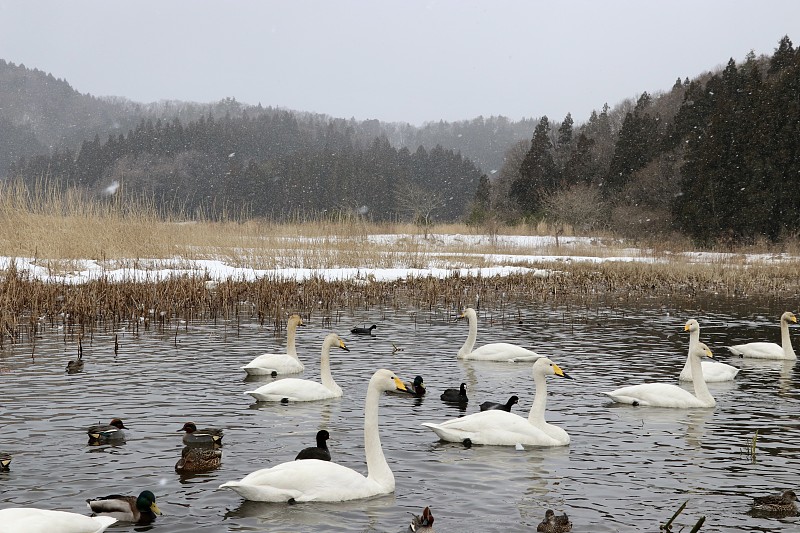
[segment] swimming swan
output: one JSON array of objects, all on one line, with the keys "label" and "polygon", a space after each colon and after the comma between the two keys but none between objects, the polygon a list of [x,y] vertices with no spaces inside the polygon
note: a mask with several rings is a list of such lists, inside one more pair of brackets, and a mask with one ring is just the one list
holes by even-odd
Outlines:
[{"label": "swimming swan", "polygon": [[248,375],[260,375],[285,374],[298,373],[304,371],[304,365],[298,360],[295,344],[295,339],[297,327],[305,325],[299,315],[295,314],[287,320],[287,353],[266,353],[258,356],[249,363],[241,368],[246,371]]},{"label": "swimming swan", "polygon": [[477,316],[474,308],[467,308],[459,315],[458,319],[467,318],[469,323],[469,329],[468,338],[458,352],[458,359],[511,362],[530,362],[534,361],[542,356],[532,351],[510,343],[490,343],[473,350],[477,335]]},{"label": "swimming swan", "polygon": [[[740,370],[739,368],[728,364],[715,361],[701,361],[704,380],[707,382],[721,382],[733,380]],[[696,319],[691,319],[685,323],[684,331],[690,332],[689,351],[699,342],[699,336],[700,326]],[[692,381],[691,362],[691,355],[687,354],[687,358],[684,366],[679,376],[680,381]]]},{"label": "swimming swan", "polygon": [[356,471],[333,462],[311,459],[286,462],[270,468],[261,469],[246,476],[241,480],[223,483],[219,488],[230,488],[248,500],[270,502],[303,502],[314,501],[335,502],[366,498],[393,492],[395,488],[395,479],[382,451],[378,426],[379,401],[384,392],[404,387],[403,382],[390,370],[381,369],[375,372],[369,382],[364,409],[364,443],[368,473],[366,477]]},{"label": "swimming swan", "polygon": [[547,392],[546,387],[546,376],[551,375],[572,379],[562,369],[548,358],[542,357],[534,362],[532,370],[536,390],[533,404],[527,419],[513,413],[494,409],[480,412],[449,420],[439,424],[431,423],[423,423],[422,425],[430,428],[443,440],[451,442],[462,442],[468,438],[472,444],[499,445],[507,445],[526,444],[536,446],[561,446],[569,444],[570,438],[566,431],[545,421],[545,412]]},{"label": "swimming swan", "polygon": [[676,408],[703,408],[714,407],[716,403],[709,391],[705,382],[700,358],[704,356],[713,357],[710,350],[703,342],[699,342],[695,345],[690,347],[689,354],[691,358],[692,375],[697,379],[693,380],[695,395],[677,385],[662,383],[650,383],[624,387],[605,394],[612,398],[615,402],[641,406]]},{"label": "swimming swan", "polygon": [[342,390],[334,381],[330,369],[330,349],[337,345],[341,350],[350,351],[336,333],[330,333],[323,342],[321,357],[321,383],[309,380],[294,378],[283,379],[266,384],[253,391],[245,392],[254,397],[257,401],[272,402],[303,401],[312,401],[340,397],[344,394]]},{"label": "swimming swan", "polygon": [[33,508],[17,508],[8,508],[0,510],[0,521],[3,533],[101,533],[117,521],[114,517],[102,516],[91,517],[77,513]]},{"label": "swimming swan", "polygon": [[781,328],[781,346],[775,343],[763,342],[756,342],[732,346],[728,348],[732,353],[741,357],[752,358],[790,360],[796,360],[797,357],[792,346],[789,334],[789,322],[797,323],[797,318],[793,313],[788,311],[783,313],[780,320]]}]

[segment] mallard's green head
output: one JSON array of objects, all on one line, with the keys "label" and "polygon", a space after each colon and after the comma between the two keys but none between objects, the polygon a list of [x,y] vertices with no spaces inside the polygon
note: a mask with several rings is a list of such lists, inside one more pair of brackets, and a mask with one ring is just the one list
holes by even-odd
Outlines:
[{"label": "mallard's green head", "polygon": [[136,501],[136,505],[137,509],[141,512],[151,512],[158,515],[162,514],[155,501],[156,499],[154,495],[151,491],[146,490],[141,492]]}]

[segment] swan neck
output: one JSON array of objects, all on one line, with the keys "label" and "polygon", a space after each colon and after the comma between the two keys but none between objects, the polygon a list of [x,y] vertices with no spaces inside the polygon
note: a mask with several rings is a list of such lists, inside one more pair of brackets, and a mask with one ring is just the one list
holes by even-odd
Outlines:
[{"label": "swan neck", "polygon": [[782,348],[784,353],[787,358],[794,359],[796,356],[794,350],[792,346],[790,337],[789,332],[789,325],[787,321],[783,320],[781,322],[781,334]]},{"label": "swan neck", "polygon": [[690,360],[695,396],[702,402],[710,406],[715,405],[715,401],[708,388],[702,370],[702,363],[700,357],[690,355]]},{"label": "swan neck", "polygon": [[326,341],[323,345],[321,356],[321,366],[320,364],[321,381],[324,386],[330,390],[335,391],[339,391],[341,390],[334,380],[331,373],[330,366],[330,354],[331,346]]},{"label": "swan neck", "polygon": [[291,321],[288,325],[287,330],[287,354],[291,356],[296,359],[298,359],[296,350],[295,339],[297,327],[297,323],[295,321]]},{"label": "swan neck", "polygon": [[390,490],[394,490],[395,482],[393,474],[383,454],[379,432],[379,419],[378,412],[381,393],[376,387],[370,384],[365,401],[364,418],[364,442],[368,474],[367,478]]},{"label": "swan neck", "polygon": [[691,363],[693,358],[691,354],[696,345],[699,343],[699,329],[695,329],[690,331],[689,340],[689,348],[685,364],[681,372],[683,374],[691,371],[692,367]]},{"label": "swan neck", "polygon": [[537,427],[542,428],[546,423],[544,415],[545,414],[547,394],[546,376],[538,373],[534,373],[535,393],[533,404],[529,413],[528,422]]},{"label": "swan neck", "polygon": [[458,353],[459,357],[464,357],[468,355],[473,351],[474,345],[476,341],[477,335],[477,317],[473,314],[467,315],[469,328],[468,336],[465,342],[461,348]]}]

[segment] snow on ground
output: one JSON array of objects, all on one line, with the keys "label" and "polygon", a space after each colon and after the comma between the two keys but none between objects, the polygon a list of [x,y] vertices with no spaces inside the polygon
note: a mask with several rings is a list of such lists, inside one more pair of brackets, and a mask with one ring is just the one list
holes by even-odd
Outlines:
[{"label": "snow on ground", "polygon": [[[621,241],[613,241],[610,247],[601,239],[586,237],[564,237],[526,236],[451,235],[433,234],[424,239],[420,236],[406,235],[366,235],[367,241],[376,245],[395,246],[408,241],[423,245],[431,256],[428,266],[417,268],[402,265],[394,268],[358,268],[354,267],[257,269],[234,266],[218,259],[189,260],[178,257],[167,259],[142,259],[98,262],[92,260],[64,261],[57,271],[42,259],[0,257],[0,271],[8,270],[13,259],[17,270],[32,278],[55,283],[81,283],[103,277],[112,281],[155,281],[173,276],[196,276],[216,281],[229,279],[247,281],[265,278],[306,280],[314,277],[329,280],[357,279],[367,281],[392,281],[400,279],[423,277],[445,278],[453,275],[490,277],[522,273],[548,277],[553,271],[536,267],[543,264],[579,262],[665,262],[676,260],[698,263],[726,262],[748,264],[755,263],[800,261],[798,257],[785,254],[735,254],[704,252],[667,253],[655,258],[650,251],[623,247]],[[508,249],[510,253],[449,252],[441,250],[450,246],[486,248],[491,245]],[[580,247],[581,255],[560,255],[524,253],[555,246],[557,242],[560,248]],[[463,267],[469,258],[491,266],[479,267]],[[415,254],[414,262],[419,264],[419,255]],[[598,255],[586,254],[594,250]],[[315,239],[308,239],[311,246]]]}]

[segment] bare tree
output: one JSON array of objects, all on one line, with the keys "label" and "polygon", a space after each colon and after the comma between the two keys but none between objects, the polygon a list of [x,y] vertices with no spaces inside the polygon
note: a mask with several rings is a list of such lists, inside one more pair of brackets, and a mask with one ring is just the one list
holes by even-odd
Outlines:
[{"label": "bare tree", "polygon": [[557,190],[544,195],[542,199],[542,204],[548,220],[556,226],[559,233],[563,232],[565,224],[575,229],[581,231],[588,231],[599,228],[607,218],[607,210],[598,187],[583,183],[579,183],[564,189]]},{"label": "bare tree", "polygon": [[422,228],[424,233],[424,237],[427,239],[429,230],[433,223],[434,212],[445,205],[444,202],[437,193],[419,185],[408,181],[400,181],[395,188],[395,199],[399,211],[408,215],[412,222]]}]

